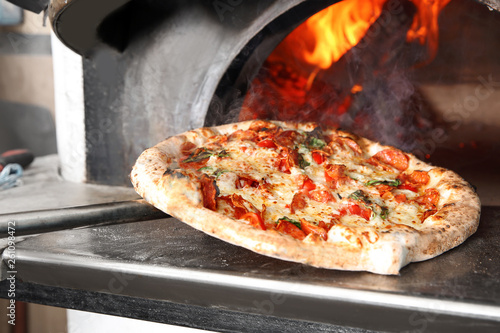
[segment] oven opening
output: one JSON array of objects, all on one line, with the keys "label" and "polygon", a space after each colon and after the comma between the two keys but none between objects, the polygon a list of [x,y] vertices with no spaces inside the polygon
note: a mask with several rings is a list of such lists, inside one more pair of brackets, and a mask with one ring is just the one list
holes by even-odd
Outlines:
[{"label": "oven opening", "polygon": [[259,118],[292,121],[314,121],[321,125],[336,127],[407,151],[428,162],[454,170],[475,186],[486,204],[495,204],[499,199],[500,177],[496,171],[500,166],[500,142],[498,134],[500,126],[499,100],[500,66],[496,58],[500,33],[500,14],[475,1],[422,1],[374,0],[369,2],[357,0],[345,0],[322,9],[282,35],[260,36],[260,43],[236,58],[219,84],[205,119],[205,126]]}]

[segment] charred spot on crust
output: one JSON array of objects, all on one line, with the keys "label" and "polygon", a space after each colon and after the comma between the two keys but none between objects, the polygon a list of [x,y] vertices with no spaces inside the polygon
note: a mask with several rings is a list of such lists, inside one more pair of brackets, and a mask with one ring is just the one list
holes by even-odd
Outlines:
[{"label": "charred spot on crust", "polygon": [[169,176],[178,179],[189,179],[189,177],[182,172],[182,171],[174,169],[175,170],[169,169],[168,169],[164,172],[163,177]]},{"label": "charred spot on crust", "polygon": [[455,203],[449,203],[447,204],[446,204],[442,207],[445,208],[455,206]]}]

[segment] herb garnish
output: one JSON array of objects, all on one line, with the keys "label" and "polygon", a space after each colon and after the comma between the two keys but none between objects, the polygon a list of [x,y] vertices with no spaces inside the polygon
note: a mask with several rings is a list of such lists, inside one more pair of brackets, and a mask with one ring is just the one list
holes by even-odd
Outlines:
[{"label": "herb garnish", "polygon": [[299,167],[302,169],[306,169],[304,168],[310,165],[310,163],[305,160],[302,154],[299,153],[298,156]]},{"label": "herb garnish", "polygon": [[310,148],[322,149],[322,148],[326,146],[326,142],[320,139],[313,136],[309,136],[306,142],[306,145]]},{"label": "herb garnish", "polygon": [[385,220],[388,216],[389,212],[388,208],[384,206],[381,206],[372,202],[365,193],[361,190],[357,190],[349,195],[348,198],[354,200],[362,202],[364,206],[380,216],[381,218]]},{"label": "herb garnish", "polygon": [[386,185],[396,187],[400,185],[401,185],[401,181],[398,179],[397,179],[393,181],[389,180],[371,180],[369,181],[364,185],[369,186]]},{"label": "herb garnish", "polygon": [[216,152],[209,150],[205,148],[199,148],[189,155],[186,159],[181,162],[184,163],[189,163],[203,161],[201,160],[207,159],[212,156],[225,157],[229,157],[229,153],[225,150],[221,150],[220,152]]},{"label": "herb garnish", "polygon": [[293,220],[285,216],[283,217],[279,219],[278,219],[276,223],[278,223],[282,220],[284,220],[289,222],[293,224],[299,228],[300,230],[301,228],[301,223],[299,221],[295,220]]}]

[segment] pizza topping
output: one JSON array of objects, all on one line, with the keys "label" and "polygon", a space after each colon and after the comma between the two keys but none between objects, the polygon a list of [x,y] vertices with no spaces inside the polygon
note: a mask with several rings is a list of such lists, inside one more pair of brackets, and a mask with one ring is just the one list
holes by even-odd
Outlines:
[{"label": "pizza topping", "polygon": [[311,135],[310,134],[307,138],[305,143],[308,148],[311,149],[321,149],[325,147],[326,146],[326,142],[323,140]]},{"label": "pizza topping", "polygon": [[408,168],[409,164],[409,160],[408,156],[399,150],[393,149],[386,149],[378,152],[368,160],[368,163],[372,164],[376,166],[381,166],[385,170],[391,171],[391,169],[385,166],[389,166],[394,168],[400,171],[404,171]]},{"label": "pizza topping", "polygon": [[335,141],[342,146],[348,147],[349,148],[354,152],[359,155],[363,154],[362,153],[362,150],[360,146],[355,141],[350,138],[341,136],[339,136],[335,138]]},{"label": "pizza topping", "polygon": [[255,211],[259,211],[249,203],[241,196],[237,194],[233,194],[229,196],[221,196],[220,198],[224,200],[234,209],[235,217],[238,219],[242,217],[244,215],[249,212],[249,210],[245,204],[249,205],[252,209],[253,207]]},{"label": "pizza topping", "polygon": [[324,168],[324,173],[325,179],[327,183],[327,186],[332,189],[336,189],[338,185],[342,184],[348,181],[349,177],[345,174],[346,170],[347,169],[345,165],[331,164],[327,164]]},{"label": "pizza topping", "polygon": [[428,173],[424,171],[415,170],[408,176],[407,180],[414,184],[427,185],[430,181],[430,177]]},{"label": "pizza topping", "polygon": [[334,201],[334,198],[329,191],[325,190],[313,190],[307,194],[309,198],[315,201],[322,203],[328,203],[326,202]]},{"label": "pizza topping", "polygon": [[250,224],[256,228],[263,230],[266,230],[266,227],[263,220],[260,215],[254,212],[249,212],[244,214],[239,218],[241,219],[246,220],[251,223]]},{"label": "pizza topping", "polygon": [[304,219],[300,219],[301,229],[306,235],[308,235],[312,233],[317,235],[321,237],[323,240],[327,240],[328,237],[327,232],[324,228],[309,222]]},{"label": "pizza topping", "polygon": [[425,190],[424,194],[415,199],[416,202],[422,205],[424,205],[428,209],[435,209],[439,201],[440,196],[439,192],[435,189],[431,188]]},{"label": "pizza topping", "polygon": [[200,178],[201,188],[202,192],[203,204],[204,207],[214,211],[217,209],[216,197],[218,196],[219,192],[214,178],[203,174]]},{"label": "pizza topping", "polygon": [[299,164],[299,155],[297,151],[292,149],[291,149],[284,147],[281,153],[281,158],[279,162],[279,167],[278,167],[280,171],[285,173],[290,174],[290,169],[295,166]]},{"label": "pizza topping", "polygon": [[[376,225],[380,223],[386,225],[402,224],[414,227],[416,223],[423,221],[436,212],[436,206],[439,199],[439,192],[425,189],[431,180],[428,172],[420,170],[407,171],[409,160],[408,156],[395,148],[383,149],[369,158],[354,138],[336,134],[325,137],[319,128],[311,132],[284,129],[269,122],[254,122],[248,130],[238,130],[228,135],[214,135],[205,146],[196,148],[186,142],[181,149],[185,157],[180,162],[180,166],[192,177],[199,177],[202,172],[205,176],[201,182],[205,208],[228,212],[236,218],[245,220],[258,229],[274,229],[299,239],[308,235],[308,242],[327,240],[326,236],[332,225],[340,224],[350,226],[364,224]],[[256,207],[267,207],[265,217]],[[225,202],[217,209],[217,200]],[[327,225],[324,219],[331,220]],[[290,218],[279,218],[286,215]]]},{"label": "pizza topping", "polygon": [[368,186],[387,185],[387,186],[398,187],[400,184],[401,186],[401,181],[398,179],[397,179],[393,181],[391,180],[373,180],[369,181],[364,185]]},{"label": "pizza topping", "polygon": [[300,228],[301,225],[299,221],[292,220],[287,217],[282,217],[284,218],[280,218],[277,222],[276,230],[284,234],[287,234],[299,240],[303,240],[306,236],[306,235]]},{"label": "pizza topping", "polygon": [[305,194],[301,192],[297,192],[293,197],[292,201],[290,205],[290,212],[291,210],[292,214],[295,214],[296,210],[300,210],[304,209],[307,205],[306,199],[306,195]]},{"label": "pizza topping", "polygon": [[257,145],[260,147],[269,148],[277,148],[277,146],[273,140],[269,139],[265,139],[261,141],[259,141]]},{"label": "pizza topping", "polygon": [[311,153],[312,158],[315,162],[315,163],[319,165],[323,163],[326,159],[326,153],[322,151],[318,150],[313,150]]},{"label": "pizza topping", "polygon": [[258,188],[260,184],[259,181],[253,179],[247,176],[238,176],[238,178],[235,183],[236,188],[239,189],[243,188],[248,187]]}]

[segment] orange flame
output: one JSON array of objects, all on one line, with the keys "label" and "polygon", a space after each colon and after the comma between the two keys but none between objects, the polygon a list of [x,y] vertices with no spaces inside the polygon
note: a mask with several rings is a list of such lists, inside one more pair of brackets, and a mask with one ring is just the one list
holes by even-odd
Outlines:
[{"label": "orange flame", "polygon": [[[313,49],[304,49],[302,56],[304,61],[321,69],[327,69],[362,39],[372,24],[378,19],[387,0],[344,0],[321,11],[311,17],[285,39],[283,43],[300,39],[313,39]],[[407,42],[417,41],[422,45],[427,45],[430,61],[436,54],[438,46],[438,17],[441,10],[448,4],[450,0],[411,0],[417,9],[411,27],[407,33]]]},{"label": "orange flame", "polygon": [[349,1],[342,1],[323,10],[309,18],[305,23],[309,31],[310,36],[314,36],[316,43],[314,50],[310,52],[306,50],[303,55],[305,60],[309,63],[317,66],[322,69],[327,69],[344,54],[361,40],[371,26],[381,14],[382,7],[386,0],[374,0],[370,1],[362,0],[351,0]]},{"label": "orange flame", "polygon": [[414,18],[411,27],[407,33],[407,41],[410,42],[417,41],[422,45],[427,45],[429,57],[428,61],[431,61],[436,55],[438,47],[438,16],[441,11],[451,0],[413,0],[413,2],[417,8],[417,13]]}]

